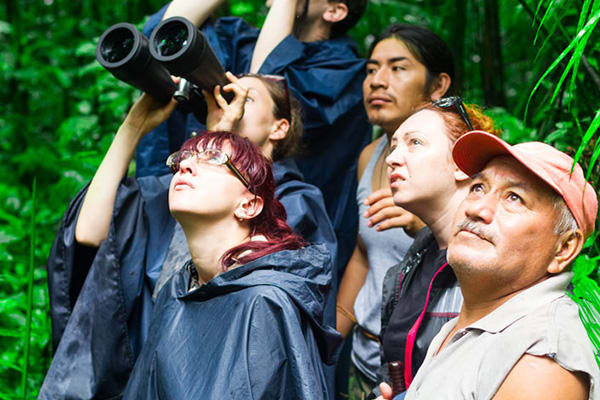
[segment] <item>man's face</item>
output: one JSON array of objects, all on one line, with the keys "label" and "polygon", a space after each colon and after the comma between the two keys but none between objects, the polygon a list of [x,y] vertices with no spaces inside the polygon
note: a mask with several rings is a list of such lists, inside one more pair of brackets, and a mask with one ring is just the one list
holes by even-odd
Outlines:
[{"label": "man's face", "polygon": [[392,133],[399,127],[401,123],[411,115],[415,108],[424,101],[426,78],[426,68],[413,55],[402,41],[395,38],[388,38],[383,40],[376,45],[366,66],[366,77],[363,83],[363,100],[369,119],[372,124],[381,126],[387,132]]},{"label": "man's face", "polygon": [[554,232],[557,215],[552,202],[553,192],[551,188],[511,157],[501,156],[490,161],[484,170],[473,178],[467,197],[459,207],[453,225],[453,233],[449,241],[448,254],[449,262],[459,276],[485,277],[487,282],[495,282],[502,292],[511,293],[534,284],[546,275],[548,267],[554,257],[560,239]]}]

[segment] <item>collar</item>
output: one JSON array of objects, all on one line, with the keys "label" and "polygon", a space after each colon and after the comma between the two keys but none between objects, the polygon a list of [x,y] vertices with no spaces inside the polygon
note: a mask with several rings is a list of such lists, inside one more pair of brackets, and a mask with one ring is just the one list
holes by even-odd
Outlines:
[{"label": "collar", "polygon": [[485,331],[492,333],[497,333],[505,329],[513,323],[531,313],[542,306],[549,303],[558,298],[565,295],[565,291],[573,276],[573,272],[563,272],[556,275],[552,276],[525,290],[512,298],[489,314],[464,329],[466,330],[475,329]]}]

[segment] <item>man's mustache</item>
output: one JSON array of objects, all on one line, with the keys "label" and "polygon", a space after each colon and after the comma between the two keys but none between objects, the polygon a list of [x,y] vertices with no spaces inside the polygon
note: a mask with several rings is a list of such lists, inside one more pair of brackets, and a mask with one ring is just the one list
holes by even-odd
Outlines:
[{"label": "man's mustache", "polygon": [[497,237],[496,233],[491,231],[488,227],[481,224],[473,221],[469,219],[465,219],[457,224],[457,233],[464,230],[470,232],[491,243],[495,243]]}]

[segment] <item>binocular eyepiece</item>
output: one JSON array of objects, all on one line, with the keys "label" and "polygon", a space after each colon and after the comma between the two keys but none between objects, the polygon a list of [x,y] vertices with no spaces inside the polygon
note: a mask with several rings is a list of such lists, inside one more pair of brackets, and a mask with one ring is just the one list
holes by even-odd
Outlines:
[{"label": "binocular eyepiece", "polygon": [[[116,78],[133,86],[149,94],[158,100],[167,103],[174,95],[186,111],[197,111],[206,108],[200,90],[203,89],[211,93],[216,85],[224,86],[229,83],[225,75],[224,69],[203,34],[188,20],[182,17],[172,17],[161,22],[154,30],[148,40],[130,23],[118,23],[108,28],[100,37],[96,51],[96,57],[99,63],[113,74]],[[179,85],[173,82],[171,75],[183,78]],[[225,97],[229,102],[233,95],[226,93]]]}]

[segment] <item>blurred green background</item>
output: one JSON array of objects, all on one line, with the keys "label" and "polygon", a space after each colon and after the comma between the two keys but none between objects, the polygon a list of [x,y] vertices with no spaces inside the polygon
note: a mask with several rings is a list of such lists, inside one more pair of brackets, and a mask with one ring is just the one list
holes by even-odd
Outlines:
[{"label": "blurred green background", "polygon": [[[5,0],[0,6],[0,235],[0,399],[35,398],[52,355],[45,265],[60,219],[71,198],[92,176],[120,123],[137,92],[114,78],[95,61],[95,44],[102,31],[114,23],[128,21],[142,27],[146,18],[165,4],[158,0],[116,2],[84,0]],[[351,32],[364,55],[376,35],[390,23],[403,22],[427,26],[447,41],[454,52],[466,102],[481,104],[504,130],[508,141],[542,140],[577,156],[598,189],[600,144],[596,130],[600,124],[600,96],[599,37],[600,0],[411,0],[370,0],[366,15]],[[575,296],[581,305],[582,315],[596,348],[600,348],[598,272],[597,264],[600,259],[600,240],[597,233],[587,243],[583,253],[575,263]],[[264,0],[228,0],[217,12],[221,15],[237,15],[260,27],[265,16]]]}]

